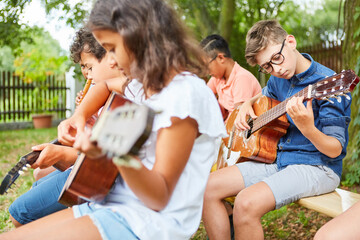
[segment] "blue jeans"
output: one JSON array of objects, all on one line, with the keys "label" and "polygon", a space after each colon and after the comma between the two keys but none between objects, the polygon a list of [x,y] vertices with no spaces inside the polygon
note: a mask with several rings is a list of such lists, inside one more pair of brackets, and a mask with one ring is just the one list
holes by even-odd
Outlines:
[{"label": "blue jeans", "polygon": [[117,212],[105,207],[96,208],[93,203],[84,203],[84,204],[73,206],[74,217],[77,218],[84,216],[89,216],[92,221],[97,228],[103,240],[122,239],[131,240],[135,240],[139,239],[133,232],[125,219]]},{"label": "blue jeans", "polygon": [[33,188],[15,200],[11,205],[9,209],[11,216],[21,224],[26,224],[33,221],[53,213],[67,208],[66,206],[61,204],[57,201],[65,183],[71,171],[71,168],[63,172],[57,170],[42,178],[33,184]]}]

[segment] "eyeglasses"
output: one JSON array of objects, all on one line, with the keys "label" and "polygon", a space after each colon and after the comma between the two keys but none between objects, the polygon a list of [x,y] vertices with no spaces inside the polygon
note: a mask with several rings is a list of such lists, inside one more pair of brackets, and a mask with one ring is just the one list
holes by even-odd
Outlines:
[{"label": "eyeglasses", "polygon": [[286,39],[285,38],[282,44],[281,48],[279,52],[273,55],[272,56],[270,61],[260,66],[259,67],[258,71],[266,74],[270,74],[273,70],[273,64],[275,65],[279,65],[283,63],[285,58],[282,53],[281,53],[284,47]]},{"label": "eyeglasses", "polygon": [[219,56],[217,55],[213,57],[208,63],[209,64],[213,61]]}]

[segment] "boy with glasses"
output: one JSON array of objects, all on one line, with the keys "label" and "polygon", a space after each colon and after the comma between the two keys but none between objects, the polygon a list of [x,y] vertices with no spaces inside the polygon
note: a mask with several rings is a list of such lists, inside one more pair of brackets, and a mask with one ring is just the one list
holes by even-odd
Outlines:
[{"label": "boy with glasses", "polygon": [[[205,227],[210,239],[230,239],[230,229],[227,212],[224,206],[223,199],[230,196],[236,196],[233,211],[233,219],[236,239],[263,239],[264,235],[261,223],[261,217],[266,213],[304,197],[317,195],[333,191],[339,185],[342,169],[342,160],[346,154],[346,148],[348,141],[348,125],[350,121],[350,106],[351,102],[342,97],[341,102],[336,101],[332,103],[324,100],[310,100],[303,104],[303,97],[293,97],[286,104],[287,117],[290,124],[285,135],[278,141],[276,161],[272,164],[250,161],[245,162],[213,172],[210,177],[205,194],[203,216]],[[331,70],[313,60],[310,55],[299,53],[296,49],[296,40],[294,36],[290,35],[274,20],[265,20],[257,23],[247,33],[245,56],[250,65],[260,65],[260,71],[271,74],[269,81],[260,94],[242,104],[235,122],[236,127],[243,131],[250,128],[246,121],[247,117],[257,118],[251,105],[263,95],[282,102],[307,86],[334,74]]]},{"label": "boy with glasses", "polygon": [[208,57],[208,67],[211,77],[207,84],[215,94],[217,94],[219,104],[222,111],[224,120],[231,114],[231,112],[239,106],[245,101],[251,98],[261,92],[261,87],[254,75],[242,67],[235,61],[231,57],[231,53],[225,39],[219,35],[213,34],[215,35],[210,35],[201,41],[200,45],[206,53]]}]

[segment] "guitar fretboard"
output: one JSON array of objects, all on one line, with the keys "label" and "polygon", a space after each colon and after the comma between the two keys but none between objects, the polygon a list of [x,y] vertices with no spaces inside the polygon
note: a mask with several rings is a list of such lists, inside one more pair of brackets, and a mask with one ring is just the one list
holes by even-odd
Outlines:
[{"label": "guitar fretboard", "polygon": [[258,130],[267,124],[285,114],[286,112],[286,105],[289,100],[293,97],[299,97],[304,96],[308,93],[309,87],[309,86],[301,90],[292,96],[286,99],[285,100],[269,110],[262,114],[257,118],[253,120],[253,126],[251,132],[254,132]]}]

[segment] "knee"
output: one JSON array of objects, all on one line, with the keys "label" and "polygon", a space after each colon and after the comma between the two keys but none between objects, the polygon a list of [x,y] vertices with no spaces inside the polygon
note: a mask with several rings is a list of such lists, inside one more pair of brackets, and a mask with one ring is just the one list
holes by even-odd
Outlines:
[{"label": "knee", "polygon": [[335,233],[329,229],[326,229],[326,224],[324,228],[324,226],[319,229],[316,233],[314,237],[314,240],[326,240],[339,239],[340,236],[339,236]]},{"label": "knee", "polygon": [[21,198],[22,197],[18,198],[10,205],[8,210],[9,212],[9,217],[11,221],[16,228],[21,226],[29,222],[28,219],[28,215],[26,211],[23,210],[25,209],[23,203],[24,203],[21,199]]},{"label": "knee", "polygon": [[208,181],[204,195],[204,200],[205,202],[217,200],[221,200],[222,199],[220,195],[219,194],[219,188],[217,187],[218,185],[216,180],[210,177]]},{"label": "knee", "polygon": [[314,240],[319,240],[328,239],[327,237],[327,233],[321,229],[317,232],[316,233],[314,237]]},{"label": "knee", "polygon": [[17,228],[23,225],[17,221],[10,213],[9,216],[10,214],[10,219],[14,226]]},{"label": "knee", "polygon": [[256,206],[255,201],[252,200],[252,196],[251,195],[246,193],[246,191],[241,191],[236,197],[234,204],[233,212],[234,220],[236,221],[245,222],[253,218],[253,217],[257,217],[257,212],[258,206]]},{"label": "knee", "polygon": [[33,172],[33,176],[35,180],[36,181],[37,181],[42,177],[41,174],[41,169],[40,168],[36,168]]},{"label": "knee", "polygon": [[33,171],[33,175],[35,179],[35,181],[37,181],[51,173],[56,170],[56,169],[52,167],[50,167],[43,169],[37,168]]}]

